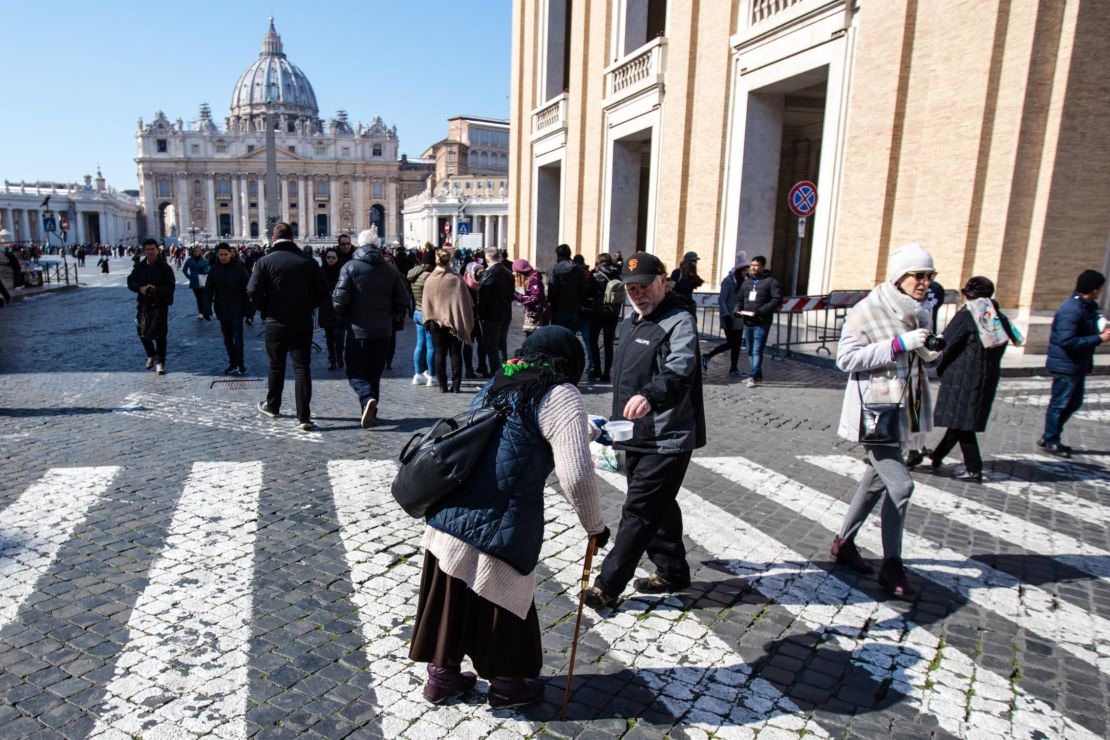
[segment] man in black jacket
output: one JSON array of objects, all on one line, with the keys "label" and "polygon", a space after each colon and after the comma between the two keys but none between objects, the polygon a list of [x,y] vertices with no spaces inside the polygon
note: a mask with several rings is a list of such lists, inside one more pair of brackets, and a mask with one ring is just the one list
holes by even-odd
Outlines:
[{"label": "man in black jacket", "polygon": [[247,294],[248,274],[246,269],[237,258],[233,249],[227,242],[217,244],[216,253],[217,261],[209,270],[205,285],[207,305],[213,306],[220,324],[229,363],[223,374],[228,375],[238,372],[239,376],[246,374],[244,359],[243,324],[249,301]]},{"label": "man in black jacket", "polygon": [[161,257],[158,241],[147,239],[143,243],[143,254],[145,258],[137,263],[127,279],[128,288],[137,294],[137,320],[138,332],[147,355],[146,369],[156,366],[157,375],[165,374],[166,351],[169,306],[172,305],[176,282],[171,268]]},{"label": "man in black jacket", "polygon": [[577,264],[573,261],[570,246],[561,243],[556,249],[557,262],[549,274],[547,296],[552,313],[552,323],[568,328],[574,333],[580,335],[586,349],[588,364],[587,372],[592,377],[596,377],[597,368],[596,353],[593,349],[589,335],[589,317],[583,313],[591,308],[594,296],[594,285],[589,272],[584,265]]},{"label": "man in black jacket", "polygon": [[633,439],[613,443],[626,454],[627,493],[614,545],[605,558],[593,587],[587,590],[584,602],[596,609],[614,607],[645,552],[657,569],[652,576],[634,581],[636,589],[644,593],[668,593],[686,588],[691,581],[682,534],[682,517],[676,498],[694,450],[706,444],[697,323],[681,298],[666,292],[666,274],[661,262],[651,254],[639,252],[628,259],[621,274],[635,313],[623,322],[614,369],[612,418],[633,420]]},{"label": "man in black jacket", "polygon": [[359,397],[362,428],[373,426],[380,397],[380,379],[388,357],[394,322],[403,320],[408,304],[408,296],[405,284],[396,268],[386,262],[380,250],[379,239],[369,230],[364,230],[358,236],[359,247],[354,253],[353,258],[342,267],[331,299],[337,317],[348,326],[345,351],[347,376],[351,387]]},{"label": "man in black jacket", "polygon": [[782,304],[781,288],[778,282],[766,269],[766,258],[760,255],[752,258],[748,277],[742,282],[737,300],[737,308],[745,328],[745,342],[748,349],[750,361],[750,375],[745,384],[748,388],[753,388],[763,381],[762,366],[763,354],[775,313]]},{"label": "man in black jacket", "polygon": [[266,319],[265,340],[269,362],[268,391],[266,400],[258,403],[259,412],[271,417],[279,416],[285,379],[286,357],[292,355],[295,382],[295,395],[297,418],[303,431],[316,430],[310,414],[311,388],[310,358],[314,310],[328,295],[318,262],[300,251],[292,240],[292,227],[286,223],[279,223],[274,227],[272,251],[256,263],[247,287],[248,297]]},{"label": "man in black jacket", "polygon": [[482,339],[481,346],[486,355],[486,366],[491,374],[495,373],[507,359],[507,336],[512,317],[512,306],[515,294],[515,281],[511,270],[503,264],[503,256],[497,247],[486,247],[485,254],[488,265],[482,276],[478,289],[477,312]]}]

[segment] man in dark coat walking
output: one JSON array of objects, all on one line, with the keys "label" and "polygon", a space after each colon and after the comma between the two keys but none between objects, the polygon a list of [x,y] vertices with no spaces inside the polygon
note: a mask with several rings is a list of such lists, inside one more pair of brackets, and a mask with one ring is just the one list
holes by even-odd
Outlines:
[{"label": "man in dark coat walking", "polygon": [[243,324],[249,302],[247,294],[248,272],[236,256],[232,247],[227,242],[221,242],[216,249],[217,260],[208,273],[205,285],[208,306],[213,306],[220,324],[229,363],[223,374],[228,375],[238,372],[239,376],[246,374],[244,359]]},{"label": "man in dark coat walking", "polygon": [[292,239],[292,227],[286,223],[277,223],[273,231],[272,251],[257,262],[250,278],[247,289],[249,298],[266,319],[265,340],[269,363],[268,391],[266,400],[258,403],[259,412],[271,417],[279,417],[285,378],[286,357],[292,356],[295,383],[295,396],[297,416],[302,431],[312,431],[317,428],[310,414],[311,391],[310,357],[313,328],[313,311],[327,296],[319,264],[299,250]]},{"label": "man in dark coat walking", "polygon": [[1105,276],[1094,270],[1086,270],[1078,277],[1075,291],[1057,310],[1052,323],[1046,367],[1053,374],[1052,393],[1047,410],[1044,433],[1037,444],[1051,454],[1069,458],[1073,449],[1061,442],[1062,431],[1069,418],[1082,406],[1085,390],[1085,377],[1093,371],[1093,358],[1096,346],[1110,340],[1110,325],[1099,326],[1098,299],[1105,283]]},{"label": "man in dark coat walking", "polygon": [[359,233],[359,246],[352,259],[341,268],[331,299],[336,316],[347,325],[345,352],[347,376],[351,387],[359,395],[362,427],[367,429],[373,425],[380,397],[380,379],[388,357],[393,324],[404,317],[408,304],[408,293],[399,272],[385,260],[379,246],[379,240],[369,229]]},{"label": "man in dark coat walking", "polygon": [[168,329],[168,311],[173,302],[175,280],[172,269],[161,257],[158,242],[152,239],[143,241],[143,252],[145,259],[137,263],[127,279],[128,288],[137,294],[137,322],[138,332],[147,356],[145,367],[149,369],[155,366],[157,374],[165,375],[166,349]]},{"label": "man in dark coat walking", "polygon": [[485,365],[492,376],[507,359],[507,336],[512,317],[512,306],[515,295],[515,282],[512,272],[504,263],[500,250],[495,247],[487,247],[484,252],[488,264],[479,284],[477,298],[477,313],[482,339],[481,347],[485,354]]},{"label": "man in dark coat walking", "polygon": [[781,288],[778,282],[766,269],[767,259],[760,255],[752,258],[748,277],[741,283],[737,304],[737,309],[741,316],[745,329],[745,342],[748,349],[750,361],[750,375],[745,384],[749,388],[757,387],[763,380],[762,368],[763,354],[775,313],[782,304]]}]

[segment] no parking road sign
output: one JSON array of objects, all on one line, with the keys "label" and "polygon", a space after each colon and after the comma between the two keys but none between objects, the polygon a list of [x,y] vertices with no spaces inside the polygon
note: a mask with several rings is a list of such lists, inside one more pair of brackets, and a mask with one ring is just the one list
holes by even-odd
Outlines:
[{"label": "no parking road sign", "polygon": [[788,204],[792,212],[798,217],[807,217],[813,213],[818,200],[817,187],[812,181],[804,180],[795,184],[791,189],[788,195]]}]

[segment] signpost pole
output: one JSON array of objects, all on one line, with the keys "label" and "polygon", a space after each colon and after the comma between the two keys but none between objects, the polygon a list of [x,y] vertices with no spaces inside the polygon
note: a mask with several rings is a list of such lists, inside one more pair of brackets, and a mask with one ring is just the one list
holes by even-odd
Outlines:
[{"label": "signpost pole", "polygon": [[797,220],[797,230],[795,247],[791,291],[790,296],[797,296],[799,278],[802,242],[805,232],[807,218],[801,215]]}]

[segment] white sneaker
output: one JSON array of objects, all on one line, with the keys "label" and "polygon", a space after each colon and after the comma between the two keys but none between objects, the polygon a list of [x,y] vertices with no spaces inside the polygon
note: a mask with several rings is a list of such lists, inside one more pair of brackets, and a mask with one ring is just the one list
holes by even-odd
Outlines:
[{"label": "white sneaker", "polygon": [[413,375],[412,382],[413,385],[418,385],[425,381],[424,373],[418,373]]},{"label": "white sneaker", "polygon": [[432,387],[438,385],[438,381],[435,376],[427,375],[426,384],[427,387]]},{"label": "white sneaker", "polygon": [[749,388],[754,388],[758,387],[759,383],[754,378],[749,377],[745,382],[745,386]]}]

